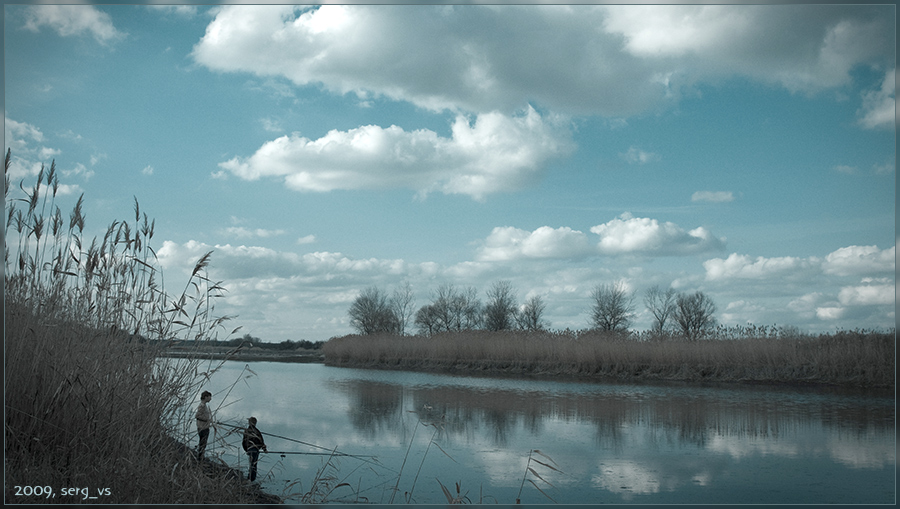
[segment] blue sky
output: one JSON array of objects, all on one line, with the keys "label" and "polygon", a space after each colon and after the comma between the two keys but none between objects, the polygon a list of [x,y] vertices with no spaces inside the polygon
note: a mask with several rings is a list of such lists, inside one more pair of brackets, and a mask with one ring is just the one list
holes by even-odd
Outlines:
[{"label": "blue sky", "polygon": [[155,246],[169,286],[178,288],[202,253],[214,250],[210,274],[230,290],[216,307],[247,332],[268,341],[323,339],[352,332],[346,312],[360,290],[374,285],[388,292],[409,281],[418,307],[429,303],[439,284],[476,288],[482,300],[493,281],[510,280],[521,302],[538,294],[551,328],[586,328],[594,286],[621,281],[636,294],[634,329],[651,326],[640,297],[649,286],[704,292],[715,301],[720,324],[795,325],[807,331],[893,326],[895,293],[895,6],[761,5],[677,6],[127,6],[5,6],[5,146],[13,150],[12,180],[31,182],[41,165],[55,159],[61,175],[63,211],[84,192],[89,234],[100,235],[111,221],[132,215],[134,196],[156,223]]}]

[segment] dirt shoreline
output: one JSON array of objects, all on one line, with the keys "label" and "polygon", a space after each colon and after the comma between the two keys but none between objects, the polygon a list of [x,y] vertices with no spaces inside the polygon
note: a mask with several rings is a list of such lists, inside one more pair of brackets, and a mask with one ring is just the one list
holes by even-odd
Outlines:
[{"label": "dirt shoreline", "polygon": [[[230,466],[220,460],[214,461],[205,457],[199,466],[203,472],[211,477],[223,477],[231,482],[239,483],[255,504],[272,505],[279,505],[284,504],[284,500],[279,496],[265,492],[258,484],[251,483],[246,479],[246,475],[243,471]],[[179,456],[192,458],[196,464],[196,453],[194,449],[188,445],[174,438],[169,437],[172,447],[177,451]]]}]

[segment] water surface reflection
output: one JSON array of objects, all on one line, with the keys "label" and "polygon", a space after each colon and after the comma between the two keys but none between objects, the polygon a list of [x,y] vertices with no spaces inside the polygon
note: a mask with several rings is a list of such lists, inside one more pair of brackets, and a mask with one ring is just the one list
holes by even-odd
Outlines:
[{"label": "water surface reflection", "polygon": [[[252,381],[241,400],[227,407],[227,414],[267,414],[270,432],[290,436],[303,435],[305,440],[356,454],[374,454],[390,470],[374,471],[356,479],[362,486],[382,484],[381,491],[366,491],[367,501],[388,502],[394,484],[420,502],[444,502],[437,479],[447,486],[460,480],[465,492],[486,494],[503,503],[514,502],[523,480],[529,450],[539,449],[553,459],[565,473],[542,470],[554,487],[544,486],[547,495],[562,503],[893,503],[895,496],[895,429],[893,396],[803,389],[610,384],[483,378],[268,363],[253,364],[261,386],[286,388],[275,402],[256,395]],[[317,465],[312,457],[295,456],[281,461],[279,475],[286,478],[315,471]],[[522,503],[549,502],[533,488],[522,491]],[[407,464],[398,483],[396,478],[405,458]],[[227,380],[227,370],[217,375],[217,380]],[[244,366],[234,363],[230,371]]]}]

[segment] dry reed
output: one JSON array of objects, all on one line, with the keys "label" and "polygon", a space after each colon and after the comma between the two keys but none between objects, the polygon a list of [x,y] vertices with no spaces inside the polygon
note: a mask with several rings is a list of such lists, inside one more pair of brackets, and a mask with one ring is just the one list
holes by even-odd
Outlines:
[{"label": "dry reed", "polygon": [[818,384],[888,388],[894,388],[895,344],[893,330],[885,332],[857,330],[811,336],[784,329],[753,327],[719,327],[701,340],[685,341],[677,337],[646,333],[619,334],[596,331],[529,332],[525,331],[467,331],[437,334],[432,336],[356,335],[333,338],[322,347],[326,365],[404,369],[446,370],[491,373],[562,375],[639,380],[718,381]]},{"label": "dry reed", "polygon": [[[48,172],[42,169],[33,188],[18,184],[23,196],[11,199],[9,175],[5,177],[6,216],[4,281],[5,483],[5,503],[76,503],[90,500],[103,503],[228,503],[256,501],[258,495],[233,478],[232,471],[198,463],[183,441],[191,439],[188,410],[203,379],[197,361],[158,358],[159,349],[174,338],[200,340],[216,337],[228,317],[214,318],[214,300],[224,289],[206,276],[209,253],[200,259],[183,291],[169,298],[151,243],[155,227],[134,201],[134,222],[116,221],[109,226],[102,240],[84,241],[85,218],[80,197],[66,222],[56,201],[59,184],[54,161]],[[67,488],[79,488],[77,496],[61,491]],[[5,167],[8,171],[10,156],[8,151]]]}]

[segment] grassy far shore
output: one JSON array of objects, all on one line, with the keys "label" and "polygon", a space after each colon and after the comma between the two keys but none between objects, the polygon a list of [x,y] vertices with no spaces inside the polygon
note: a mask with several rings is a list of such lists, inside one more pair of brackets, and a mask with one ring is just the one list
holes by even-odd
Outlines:
[{"label": "grassy far shore", "polygon": [[852,330],[811,336],[801,334],[779,335],[775,328],[733,327],[718,329],[700,341],[684,341],[673,335],[619,334],[591,330],[582,332],[466,331],[437,334],[433,336],[353,335],[330,339],[323,347],[326,364],[336,366],[448,371],[487,374],[509,374],[569,376],[592,380],[731,382],[838,386],[887,389],[895,388],[895,331]]}]

